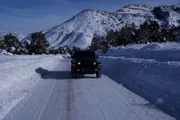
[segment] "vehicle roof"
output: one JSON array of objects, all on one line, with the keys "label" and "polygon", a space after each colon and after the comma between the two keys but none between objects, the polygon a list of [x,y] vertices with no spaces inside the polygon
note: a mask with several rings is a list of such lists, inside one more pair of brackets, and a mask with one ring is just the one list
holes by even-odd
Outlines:
[{"label": "vehicle roof", "polygon": [[86,50],[78,50],[80,51],[75,51],[73,54],[73,56],[80,56],[91,57],[95,57],[95,52],[94,51]]},{"label": "vehicle roof", "polygon": [[95,52],[92,50],[76,50],[78,51],[74,51],[77,52]]}]

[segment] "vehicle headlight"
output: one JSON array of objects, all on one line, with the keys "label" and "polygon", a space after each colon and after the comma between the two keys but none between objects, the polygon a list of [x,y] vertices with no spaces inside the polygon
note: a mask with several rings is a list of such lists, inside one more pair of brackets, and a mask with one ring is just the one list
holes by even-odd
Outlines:
[{"label": "vehicle headlight", "polygon": [[81,65],[80,61],[79,63],[78,61],[78,65]]},{"label": "vehicle headlight", "polygon": [[96,62],[94,62],[93,65],[96,65]]}]

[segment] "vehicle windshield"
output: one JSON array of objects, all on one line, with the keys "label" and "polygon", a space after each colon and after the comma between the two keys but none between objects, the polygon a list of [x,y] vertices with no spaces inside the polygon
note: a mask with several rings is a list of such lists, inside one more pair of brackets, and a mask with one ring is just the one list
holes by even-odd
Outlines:
[{"label": "vehicle windshield", "polygon": [[73,56],[75,57],[73,58],[95,58],[95,53],[91,51],[79,51],[75,52]]}]

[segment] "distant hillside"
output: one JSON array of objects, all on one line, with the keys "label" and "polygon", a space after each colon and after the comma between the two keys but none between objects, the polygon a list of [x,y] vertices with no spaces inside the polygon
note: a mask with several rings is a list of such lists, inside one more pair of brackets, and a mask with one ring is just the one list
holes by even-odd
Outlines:
[{"label": "distant hillside", "polygon": [[28,34],[17,33],[13,32],[1,31],[0,32],[0,40],[3,40],[5,35],[10,34],[11,34],[17,37],[20,41],[26,37],[27,35]]}]

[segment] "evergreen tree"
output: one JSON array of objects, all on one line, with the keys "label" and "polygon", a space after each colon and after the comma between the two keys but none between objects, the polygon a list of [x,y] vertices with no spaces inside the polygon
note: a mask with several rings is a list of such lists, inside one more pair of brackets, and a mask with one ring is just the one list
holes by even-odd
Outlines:
[{"label": "evergreen tree", "polygon": [[28,50],[30,54],[34,54],[32,53],[39,54],[44,54],[42,53],[47,54],[48,52],[48,47],[50,46],[48,42],[45,37],[45,35],[41,32],[35,32],[37,33],[32,33],[31,38],[32,41],[31,42],[27,47]]},{"label": "evergreen tree", "polygon": [[0,40],[0,49],[4,49],[4,41],[2,40]]},{"label": "evergreen tree", "polygon": [[100,44],[102,39],[102,37],[98,36],[94,36],[96,37],[93,37],[91,44],[90,48],[89,46],[90,50],[96,50],[100,48]]},{"label": "evergreen tree", "polygon": [[125,25],[120,31],[116,31],[110,30],[105,37],[97,36],[96,36],[92,39],[92,43],[90,47],[90,49],[94,50],[101,49],[106,52],[109,48],[110,47],[119,46],[124,45],[125,46],[129,44],[136,43],[136,44],[154,42],[159,42],[174,41],[176,40],[174,34],[179,35],[180,35],[180,32],[176,32],[180,29],[175,30],[175,28],[172,29],[174,30],[164,29],[160,28],[159,24],[156,21],[148,20],[141,25],[140,25],[139,29],[136,29],[135,24],[129,25]]},{"label": "evergreen tree", "polygon": [[1,43],[1,47],[7,51],[15,54],[20,54],[23,48],[22,44],[21,43],[16,36],[13,36],[12,34],[9,34],[5,35],[4,39]]},{"label": "evergreen tree", "polygon": [[167,11],[165,11],[159,6],[160,7],[155,7],[152,12],[153,12],[156,18],[163,21],[164,20],[166,20],[170,15],[171,14]]},{"label": "evergreen tree", "polygon": [[176,41],[179,41],[180,39],[180,26],[172,28],[171,27],[170,31],[174,36]]},{"label": "evergreen tree", "polygon": [[105,53],[109,50],[109,46],[110,47],[108,42],[106,40],[102,40],[104,41],[101,41],[101,48],[104,53]]}]

